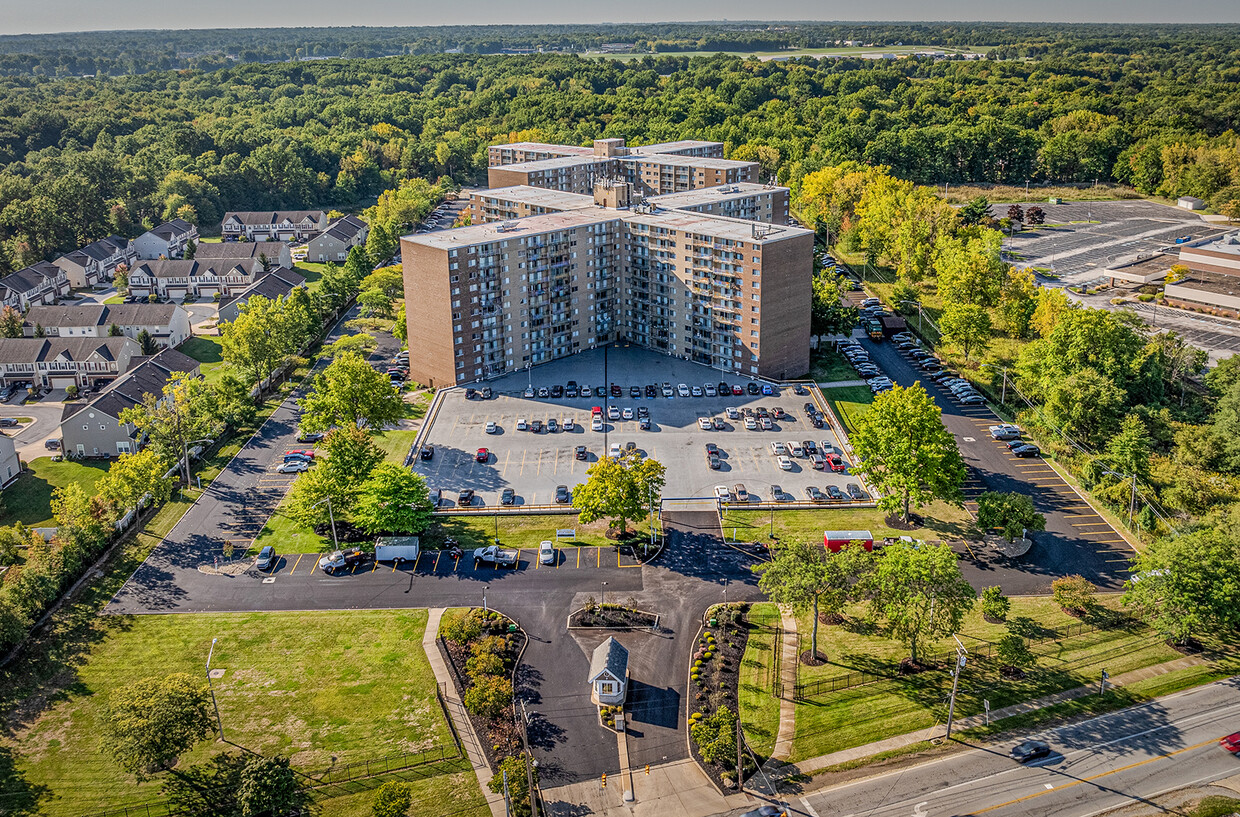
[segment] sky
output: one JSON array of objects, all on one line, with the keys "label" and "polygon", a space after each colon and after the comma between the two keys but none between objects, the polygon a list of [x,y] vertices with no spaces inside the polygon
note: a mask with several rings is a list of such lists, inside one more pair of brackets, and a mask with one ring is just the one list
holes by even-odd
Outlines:
[{"label": "sky", "polygon": [[1240,3],[1236,0],[1053,0],[990,2],[975,0],[797,0],[767,0],[759,5],[750,0],[626,0],[604,3],[593,0],[483,0],[455,3],[438,0],[297,0],[275,3],[246,0],[213,0],[209,2],[169,3],[165,0],[0,0],[0,34],[40,33],[85,30],[217,28],[305,26],[395,26],[534,23],[546,21],[577,23],[683,21],[731,19],[750,20],[760,11],[763,20],[976,21],[1004,21],[1240,23]]}]

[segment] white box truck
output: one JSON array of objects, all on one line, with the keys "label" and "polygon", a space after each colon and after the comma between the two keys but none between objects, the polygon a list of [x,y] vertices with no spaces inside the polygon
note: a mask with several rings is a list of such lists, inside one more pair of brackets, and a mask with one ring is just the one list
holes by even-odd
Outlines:
[{"label": "white box truck", "polygon": [[393,562],[398,564],[404,562],[417,562],[420,550],[418,537],[382,537],[376,540],[375,549],[375,560],[381,562]]}]

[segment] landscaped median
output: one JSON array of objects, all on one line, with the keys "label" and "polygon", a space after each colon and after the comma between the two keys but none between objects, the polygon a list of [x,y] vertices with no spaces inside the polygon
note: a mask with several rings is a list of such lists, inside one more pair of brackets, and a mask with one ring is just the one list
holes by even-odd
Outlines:
[{"label": "landscaped median", "polygon": [[772,530],[777,541],[822,542],[824,530],[869,530],[876,539],[891,537],[910,536],[916,539],[956,539],[974,535],[971,518],[964,509],[935,500],[920,511],[924,521],[924,526],[907,529],[890,528],[886,520],[887,514],[875,508],[833,508],[762,511],[726,509],[721,518],[721,527],[724,538],[741,542],[768,541]]},{"label": "landscaped median", "polygon": [[[958,635],[971,656],[961,676],[955,714],[958,719],[983,713],[987,700],[992,710],[1079,687],[1098,686],[1103,669],[1112,677],[1184,658],[1165,639],[1125,613],[1117,595],[1100,596],[1087,614],[1077,618],[1063,611],[1051,597],[1014,597],[1005,621],[986,621],[978,607],[968,615]],[[923,646],[919,660],[934,667],[909,674],[906,647],[887,637],[856,608],[851,608],[842,623],[819,626],[819,652],[827,661],[819,666],[798,666],[796,688],[783,690],[785,697],[795,700],[795,734],[790,761],[797,762],[944,723],[952,681],[949,669],[956,656],[955,640],[948,638]],[[767,649],[762,641],[752,641],[742,665],[748,671],[743,680],[742,721],[754,746],[766,746],[773,706],[777,711],[774,664],[778,649]],[[1151,690],[1168,691],[1201,683],[1235,670],[1236,659],[1219,657],[1234,653],[1234,646],[1203,635],[1206,662],[1150,679]],[[799,654],[807,651],[811,623],[809,614],[798,616]],[[1066,703],[1063,714],[1089,710],[1073,701]],[[1001,648],[1004,638],[1016,635],[1026,651],[1021,651],[1011,639]],[[1031,719],[1024,715],[1009,725],[1018,727]],[[1144,695],[1135,683],[1128,694]]]}]

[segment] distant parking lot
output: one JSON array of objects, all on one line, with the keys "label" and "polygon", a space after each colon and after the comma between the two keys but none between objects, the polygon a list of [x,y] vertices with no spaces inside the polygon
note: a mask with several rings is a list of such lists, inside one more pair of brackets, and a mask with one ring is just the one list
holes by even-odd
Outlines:
[{"label": "distant parking lot", "polygon": [[[808,456],[790,457],[790,470],[781,470],[771,443],[814,441],[815,448],[842,454],[842,445],[828,424],[816,429],[808,420],[803,406],[814,397],[776,386],[772,395],[751,395],[746,388],[751,380],[633,347],[610,348],[604,376],[603,351],[597,350],[491,381],[493,399],[466,399],[463,388],[447,393],[423,443],[435,448],[433,460],[416,460],[414,468],[426,477],[432,492],[442,489],[444,499],[454,505],[461,488],[476,491],[475,504],[495,505],[505,487],[515,490],[515,505],[553,505],[556,486],[583,483],[589,466],[608,453],[611,445],[633,443],[637,450],[667,466],[665,497],[713,497],[716,486],[744,485],[752,501],[770,501],[772,485],[780,485],[785,496],[804,501],[806,487],[812,485],[824,492],[829,484],[843,491],[858,480],[848,474],[814,469]],[[526,388],[564,386],[571,380],[593,387],[614,383],[622,387],[621,397],[523,397]],[[762,407],[770,413],[770,430],[762,430],[757,415],[752,429],[746,429],[743,410]],[[614,406],[622,417],[604,421],[602,430],[591,431],[591,410],[595,405],[606,411]],[[720,381],[746,389],[745,395],[706,396],[706,384],[717,389]],[[517,431],[518,420],[542,422],[542,432]],[[574,430],[547,432],[546,423],[553,418],[561,429],[567,419],[573,420]],[[708,442],[718,447],[718,469],[711,469],[706,449]],[[701,389],[704,395],[684,397],[675,390],[680,384]],[[650,430],[639,429],[637,408],[649,411]],[[699,428],[700,418],[720,419],[721,430]],[[663,396],[662,383],[672,384],[674,397]],[[660,387],[657,396],[646,396],[647,384]],[[586,459],[576,459],[576,447],[586,446]],[[478,448],[488,449],[485,463],[477,460]],[[629,394],[633,385],[642,389],[639,398]],[[497,425],[495,433],[485,432],[489,421]],[[773,416],[777,407],[786,414],[781,420]]]}]

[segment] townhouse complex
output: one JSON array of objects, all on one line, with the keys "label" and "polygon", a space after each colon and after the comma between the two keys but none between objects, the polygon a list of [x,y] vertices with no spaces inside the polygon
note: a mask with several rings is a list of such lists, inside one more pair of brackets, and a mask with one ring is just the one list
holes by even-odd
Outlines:
[{"label": "townhouse complex", "polygon": [[[780,378],[799,376],[808,371],[813,232],[788,224],[788,190],[754,183],[757,164],[722,160],[722,144],[691,141],[627,149],[622,140],[608,139],[586,148],[525,143],[491,147],[491,183],[524,173],[524,182],[473,194],[470,207],[472,226],[402,238],[404,290],[423,295],[407,301],[411,378],[435,386],[477,381],[622,340],[733,373]],[[529,167],[552,161],[567,169],[562,177],[532,174]],[[664,167],[676,168],[664,184]]]}]

